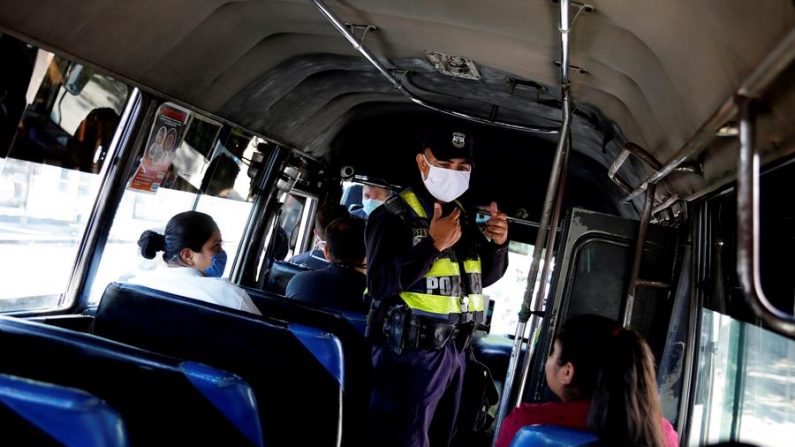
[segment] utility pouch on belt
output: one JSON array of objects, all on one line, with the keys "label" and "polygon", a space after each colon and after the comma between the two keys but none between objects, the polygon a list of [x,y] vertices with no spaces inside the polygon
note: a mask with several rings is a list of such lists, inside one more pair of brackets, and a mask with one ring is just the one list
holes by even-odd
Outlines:
[{"label": "utility pouch on belt", "polygon": [[410,311],[407,306],[403,305],[390,306],[385,315],[383,321],[383,333],[386,339],[386,344],[392,349],[394,353],[400,355],[406,349],[412,349],[416,347],[417,331],[412,329],[410,322]]},{"label": "utility pouch on belt", "polygon": [[420,345],[427,349],[438,350],[443,348],[455,333],[455,326],[451,324],[430,322],[421,323],[421,341]]}]

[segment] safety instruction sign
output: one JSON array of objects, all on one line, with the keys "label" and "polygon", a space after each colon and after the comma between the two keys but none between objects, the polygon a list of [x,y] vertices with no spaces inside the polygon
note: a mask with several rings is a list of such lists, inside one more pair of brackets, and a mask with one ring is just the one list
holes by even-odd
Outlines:
[{"label": "safety instruction sign", "polygon": [[159,107],[147,141],[143,156],[136,171],[129,184],[128,188],[148,192],[156,192],[169,174],[171,165],[176,149],[184,137],[191,115],[189,111],[170,103],[164,103]]}]

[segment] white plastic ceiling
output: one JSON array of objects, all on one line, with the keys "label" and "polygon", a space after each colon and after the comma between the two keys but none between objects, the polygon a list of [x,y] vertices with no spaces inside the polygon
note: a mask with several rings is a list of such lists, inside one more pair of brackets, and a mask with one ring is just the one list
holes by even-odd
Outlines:
[{"label": "white plastic ceiling", "polygon": [[[0,29],[76,57],[165,96],[190,104],[310,153],[324,155],[336,131],[356,112],[404,101],[306,1],[138,0],[1,0]],[[795,25],[795,9],[791,0],[592,0],[597,11],[580,16],[573,29],[571,63],[589,71],[574,78],[573,93],[576,103],[616,125],[622,140],[636,142],[665,162]],[[367,36],[366,45],[394,67],[410,68],[421,74],[416,81],[426,97],[451,106],[487,115],[492,105],[500,105],[498,119],[554,126],[560,118],[554,103],[559,82],[558,5],[548,0],[328,0],[327,5],[345,22],[374,25],[379,29]],[[423,58],[426,50],[440,51],[473,59],[491,77],[480,81],[457,80],[434,72]],[[531,80],[547,86],[549,91],[509,90],[507,78]],[[580,128],[594,127],[591,133],[578,131],[589,143],[606,129],[583,117]],[[606,166],[617,149],[600,156],[601,147],[590,152]]]}]

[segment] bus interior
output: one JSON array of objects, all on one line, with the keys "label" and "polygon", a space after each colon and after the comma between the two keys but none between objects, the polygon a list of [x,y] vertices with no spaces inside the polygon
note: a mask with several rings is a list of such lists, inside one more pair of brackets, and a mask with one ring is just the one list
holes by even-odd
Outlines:
[{"label": "bus interior", "polygon": [[[284,297],[286,283],[302,269],[288,260],[317,246],[313,219],[323,204],[340,203],[352,211],[362,208],[362,186],[378,186],[397,192],[417,181],[414,157],[428,129],[456,123],[476,134],[473,175],[464,202],[473,209],[496,202],[509,219],[509,268],[502,280],[484,290],[490,306],[471,349],[489,378],[467,382],[453,447],[488,446],[512,405],[550,400],[543,369],[559,327],[580,313],[605,315],[642,334],[654,351],[662,409],[685,447],[738,441],[758,446],[789,446],[795,437],[795,214],[795,3],[789,0],[723,1],[415,0],[84,1],[0,0],[0,329],[0,419],[14,445],[366,445],[371,369],[364,315],[309,306]],[[140,258],[136,241],[144,230],[162,229],[171,216],[186,209],[209,213],[220,226],[229,260],[223,276],[247,290],[262,317],[126,284],[133,271],[151,270],[161,261]],[[537,445],[530,435],[512,446]],[[573,445],[564,435],[549,446]]]}]

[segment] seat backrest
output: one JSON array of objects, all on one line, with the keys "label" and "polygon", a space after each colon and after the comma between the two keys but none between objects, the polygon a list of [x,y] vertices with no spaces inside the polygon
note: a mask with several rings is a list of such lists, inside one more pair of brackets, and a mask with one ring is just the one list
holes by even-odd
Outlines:
[{"label": "seat backrest", "polygon": [[116,446],[123,447],[128,445],[127,435],[119,414],[100,399],[84,391],[2,374],[0,374],[0,419],[4,428],[2,435],[7,440],[23,440],[31,445],[46,446],[82,446],[91,447]]},{"label": "seat backrest", "polygon": [[600,445],[598,437],[592,433],[554,426],[535,425],[524,427],[518,431],[509,447],[596,447]]},{"label": "seat backrest", "polygon": [[96,314],[93,330],[95,334],[155,351],[201,362],[235,373],[251,384],[257,400],[266,444],[271,446],[300,444],[326,446],[339,444],[344,368],[341,344],[335,336],[308,325],[271,319],[139,286],[113,283],[106,288]]},{"label": "seat backrest", "polygon": [[202,444],[251,446],[263,444],[256,404],[250,387],[237,376],[206,366],[156,354],[91,335],[9,317],[0,317],[0,372],[84,390],[102,399],[119,413],[124,421],[131,445],[155,445]]},{"label": "seat backrest", "polygon": [[276,260],[272,263],[270,272],[268,278],[268,283],[267,290],[274,293],[282,295],[286,292],[287,286],[291,279],[298,273],[310,270],[307,268],[285,261]]},{"label": "seat backrest", "polygon": [[361,429],[362,421],[368,420],[371,391],[372,367],[370,345],[354,322],[349,321],[360,317],[352,315],[344,315],[316,308],[301,302],[271,293],[252,289],[246,289],[250,297],[263,314],[278,319],[316,327],[333,334],[341,341],[344,353],[345,375],[343,403],[343,445],[364,445],[366,441],[366,430]]},{"label": "seat backrest", "polygon": [[366,332],[367,314],[328,307],[322,309],[326,311],[326,312],[340,316],[346,320],[358,333],[364,336]]}]

